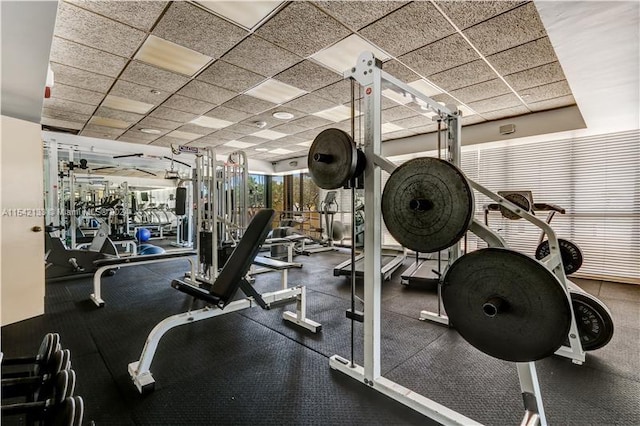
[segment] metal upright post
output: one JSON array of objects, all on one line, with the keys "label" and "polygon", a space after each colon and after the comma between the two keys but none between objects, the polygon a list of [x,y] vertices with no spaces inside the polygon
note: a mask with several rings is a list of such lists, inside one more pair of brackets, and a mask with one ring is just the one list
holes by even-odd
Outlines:
[{"label": "metal upright post", "polygon": [[[461,169],[461,117],[459,111],[454,115],[449,117],[447,121],[448,146],[449,158],[448,160],[458,168]],[[458,242],[450,247],[448,254],[449,260],[447,261],[451,264],[460,257],[461,253],[460,246],[460,242]]]}]

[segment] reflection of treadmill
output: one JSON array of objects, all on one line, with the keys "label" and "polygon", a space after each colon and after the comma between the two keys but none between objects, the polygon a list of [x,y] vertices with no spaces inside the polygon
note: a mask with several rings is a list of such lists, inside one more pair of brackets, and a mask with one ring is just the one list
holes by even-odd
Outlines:
[{"label": "reflection of treadmill", "polygon": [[[394,272],[402,265],[405,258],[404,252],[397,255],[383,253],[381,256],[381,272],[383,280],[389,280]],[[333,272],[334,276],[344,276],[351,277],[351,259],[347,259],[347,260],[336,266]],[[355,269],[356,273],[356,277],[361,278],[364,276],[364,254],[361,254],[355,257],[356,262]]]},{"label": "reflection of treadmill", "polygon": [[[438,259],[420,259],[404,271],[401,276],[401,284],[414,287],[429,289],[436,289],[439,281],[438,270]],[[446,259],[441,259],[441,274],[444,274],[444,271],[447,266],[447,262]]]}]

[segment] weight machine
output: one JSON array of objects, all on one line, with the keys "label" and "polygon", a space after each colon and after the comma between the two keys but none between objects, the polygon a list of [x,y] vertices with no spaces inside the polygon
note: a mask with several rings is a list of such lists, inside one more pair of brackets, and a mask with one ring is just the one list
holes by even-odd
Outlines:
[{"label": "weight machine", "polygon": [[[355,66],[343,74],[364,88],[364,153],[354,153],[355,142],[340,136],[331,144],[314,141],[309,154],[309,169],[314,181],[327,177],[332,167],[348,170],[347,181],[359,174],[356,169],[364,167],[365,210],[367,217],[365,224],[364,315],[364,365],[354,363],[354,336],[352,327],[351,355],[350,360],[336,354],[330,358],[330,366],[442,424],[470,425],[478,423],[381,375],[381,235],[382,215],[389,231],[404,247],[422,252],[435,252],[448,248],[451,262],[439,291],[458,331],[470,344],[490,355],[516,364],[525,411],[522,425],[547,425],[534,362],[554,353],[569,335],[570,346],[565,355],[574,358],[583,358],[555,233],[549,226],[498,195],[468,179],[459,171],[461,118],[456,106],[443,106],[382,70],[381,63],[368,51],[360,55]],[[448,161],[431,158],[417,158],[398,167],[382,155],[381,95],[386,89],[405,99],[404,105],[422,114],[426,110],[433,111],[446,123],[450,157]],[[544,228],[550,242],[550,254],[541,262],[508,249],[503,239],[473,217],[473,189]],[[459,242],[468,229],[488,243],[489,248],[461,256]],[[381,170],[391,173],[381,200]],[[355,99],[352,81],[352,131],[354,121]],[[486,267],[488,273],[476,274],[481,266]],[[354,288],[352,275],[352,315],[354,307]],[[439,194],[430,193],[429,185],[436,187]],[[534,298],[541,306],[528,306]],[[436,226],[430,230],[430,219],[436,220]],[[542,305],[546,308],[544,318],[540,314]]]}]

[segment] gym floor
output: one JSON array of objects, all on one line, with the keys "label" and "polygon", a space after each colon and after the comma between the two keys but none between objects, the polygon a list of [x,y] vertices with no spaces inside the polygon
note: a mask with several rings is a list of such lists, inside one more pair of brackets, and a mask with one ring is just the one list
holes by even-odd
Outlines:
[{"label": "gym floor", "polygon": [[[145,396],[138,395],[127,373],[127,364],[138,359],[148,333],[161,319],[187,309],[190,298],[170,288],[170,279],[181,277],[189,264],[184,260],[121,269],[103,282],[104,308],[98,309],[87,299],[92,287],[90,278],[46,285],[46,314],[2,328],[2,349],[7,357],[35,353],[45,332],[60,332],[63,347],[71,350],[73,367],[79,377],[76,393],[85,399],[85,423],[124,425],[297,424],[431,424],[428,419],[330,368],[328,358],[334,354],[349,357],[350,322],[345,318],[350,292],[348,278],[332,276],[332,268],[350,256],[346,250],[296,257],[305,267],[290,272],[289,285],[304,284],[308,287],[308,317],[323,324],[322,330],[317,336],[287,325],[281,318],[282,307],[269,312],[255,308],[180,327],[169,332],[161,342],[151,369],[156,381],[155,391]],[[523,411],[515,365],[488,357],[470,346],[452,329],[416,320],[421,309],[436,309],[435,293],[400,286],[400,272],[412,263],[408,258],[390,281],[383,283],[382,375],[487,425],[519,424]],[[640,425],[640,286],[577,280],[573,281],[605,302],[613,313],[616,328],[613,339],[605,348],[587,354],[587,362],[580,367],[563,358],[551,357],[536,363],[549,425]],[[255,286],[261,292],[279,289],[280,277],[278,273],[258,274]],[[362,362],[362,324],[356,323],[356,361]],[[20,424],[20,419],[1,419],[4,425]]]}]

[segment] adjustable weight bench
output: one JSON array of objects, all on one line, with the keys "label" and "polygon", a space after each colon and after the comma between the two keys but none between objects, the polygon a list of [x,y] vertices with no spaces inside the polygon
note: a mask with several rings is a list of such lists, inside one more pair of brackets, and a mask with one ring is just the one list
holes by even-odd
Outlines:
[{"label": "adjustable weight bench", "polygon": [[[161,338],[168,331],[176,327],[238,311],[258,305],[264,309],[269,309],[277,304],[296,302],[296,312],[283,312],[283,319],[291,322],[315,333],[322,329],[320,324],[306,318],[306,289],[303,285],[263,294],[259,294],[246,279],[250,267],[257,255],[260,245],[265,239],[270,227],[274,214],[273,209],[265,209],[258,212],[253,218],[240,241],[213,284],[203,283],[191,280],[187,281],[175,280],[171,282],[172,287],[192,297],[206,302],[207,306],[198,310],[185,312],[165,318],[153,328],[146,340],[140,359],[129,364],[128,371],[136,387],[141,394],[153,391],[155,382],[150,371],[151,364]],[[232,301],[238,289],[242,290],[246,297]]]},{"label": "adjustable weight bench", "polygon": [[181,251],[154,255],[146,255],[125,257],[121,258],[105,259],[100,259],[92,262],[97,268],[94,274],[93,281],[93,288],[94,292],[90,294],[90,298],[97,307],[103,307],[105,303],[101,296],[101,278],[103,273],[108,270],[124,267],[131,266],[162,262],[179,258],[187,258],[191,265],[192,274],[195,273],[195,264],[193,258],[197,253],[196,251]]}]

